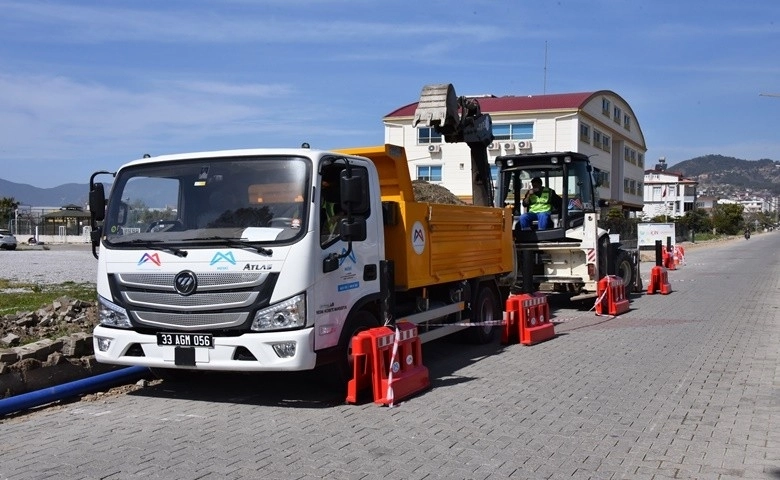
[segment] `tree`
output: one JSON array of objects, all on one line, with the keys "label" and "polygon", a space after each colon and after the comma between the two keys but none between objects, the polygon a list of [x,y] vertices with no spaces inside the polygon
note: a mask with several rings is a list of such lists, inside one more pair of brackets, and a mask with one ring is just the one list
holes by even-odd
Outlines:
[{"label": "tree", "polygon": [[712,218],[713,226],[719,234],[735,235],[743,231],[745,227],[745,223],[743,217],[744,206],[737,204],[718,204],[713,209]]},{"label": "tree", "polygon": [[16,209],[20,206],[20,202],[16,201],[13,197],[2,197],[0,200],[0,226],[6,226],[10,225],[11,220],[14,218]]},{"label": "tree", "polygon": [[606,217],[603,221],[602,229],[604,228],[612,233],[620,233],[624,231],[627,223],[627,219],[620,208],[611,208],[607,213]]},{"label": "tree", "polygon": [[710,232],[712,229],[712,220],[706,210],[702,209],[697,209],[686,212],[684,216],[678,222],[691,231],[701,233]]}]

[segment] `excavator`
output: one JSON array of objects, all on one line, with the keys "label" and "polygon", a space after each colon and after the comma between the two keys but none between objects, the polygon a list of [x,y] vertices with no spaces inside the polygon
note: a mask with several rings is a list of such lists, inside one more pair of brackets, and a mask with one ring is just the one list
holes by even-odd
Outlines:
[{"label": "excavator", "polygon": [[[597,226],[599,212],[610,204],[597,196],[602,174],[584,154],[570,151],[560,152],[522,153],[498,156],[495,160],[497,175],[494,186],[487,146],[494,140],[490,115],[482,112],[477,99],[457,96],[453,84],[432,84],[423,87],[412,125],[429,127],[441,134],[447,143],[465,142],[471,151],[473,203],[505,209],[514,218],[513,239],[515,246],[515,273],[506,280],[513,292],[543,292],[567,294],[571,302],[597,297],[599,280],[608,275],[621,276],[629,291],[638,292],[643,289],[639,270],[639,251],[625,248],[618,242],[612,242],[609,232]],[[555,191],[560,199],[553,207],[551,227],[540,231],[537,224],[522,230],[519,219],[522,212],[521,199],[530,188],[533,177],[542,179],[544,186]]]}]

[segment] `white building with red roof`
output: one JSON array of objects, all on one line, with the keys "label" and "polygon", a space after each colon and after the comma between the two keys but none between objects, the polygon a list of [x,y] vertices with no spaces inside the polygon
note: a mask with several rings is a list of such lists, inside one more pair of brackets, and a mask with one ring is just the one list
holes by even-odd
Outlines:
[{"label": "white building with red roof", "polygon": [[[599,190],[600,198],[605,199],[627,211],[641,212],[643,205],[643,186],[646,146],[638,120],[628,103],[614,91],[603,90],[594,92],[520,96],[468,96],[478,100],[482,112],[491,114],[495,140],[488,149],[491,162],[499,155],[529,152],[574,151],[589,155],[593,165],[604,172],[604,183]],[[441,185],[468,202],[471,197],[470,150],[464,143],[447,144],[432,128],[413,128],[412,123],[417,102],[396,109],[384,117],[385,142],[405,147],[412,179],[423,179]]]}]

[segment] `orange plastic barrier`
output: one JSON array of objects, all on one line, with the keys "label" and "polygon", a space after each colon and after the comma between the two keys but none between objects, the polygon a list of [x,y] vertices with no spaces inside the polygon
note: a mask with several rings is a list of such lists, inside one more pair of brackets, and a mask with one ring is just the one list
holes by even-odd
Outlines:
[{"label": "orange plastic barrier", "polygon": [[668,270],[675,270],[676,266],[675,251],[670,252],[665,247],[662,251],[662,263],[664,267]]},{"label": "orange plastic barrier", "polygon": [[675,267],[677,267],[685,264],[684,255],[685,257],[684,248],[681,246],[675,246],[674,257],[675,263]]},{"label": "orange plastic barrier", "polygon": [[504,313],[504,328],[501,340],[503,344],[513,343],[518,338],[521,344],[529,346],[555,337],[554,325],[550,322],[550,311],[546,296],[542,294],[520,294],[518,295],[510,295],[506,302],[506,309]]},{"label": "orange plastic barrier", "polygon": [[654,266],[651,270],[651,277],[648,288],[647,294],[654,294],[659,291],[662,294],[668,294],[672,292],[671,286],[668,280],[668,276],[667,269],[661,266]]},{"label": "orange plastic barrier", "polygon": [[387,327],[377,327],[359,333],[352,339],[353,364],[353,377],[348,383],[346,402],[357,403],[359,392],[372,386],[374,403],[392,406],[393,402],[400,400],[429,387],[430,383],[428,370],[422,363],[421,342],[418,336],[416,325],[406,322],[402,322],[396,325],[397,331]]},{"label": "orange plastic barrier", "polygon": [[629,310],[629,301],[627,297],[625,284],[623,278],[618,276],[607,275],[598,282],[597,290],[598,300],[595,306],[596,312],[599,316],[605,312],[611,315],[618,315]]}]

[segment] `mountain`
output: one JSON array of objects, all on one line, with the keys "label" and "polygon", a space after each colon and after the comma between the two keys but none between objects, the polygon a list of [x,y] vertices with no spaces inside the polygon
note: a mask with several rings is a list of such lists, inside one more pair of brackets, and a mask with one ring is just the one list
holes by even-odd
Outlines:
[{"label": "mountain", "polygon": [[756,196],[780,196],[780,162],[767,159],[752,161],[717,155],[707,155],[683,161],[668,167],[668,171],[681,174],[686,177],[697,180],[702,194],[708,195],[717,193],[723,196],[749,194]]},{"label": "mountain", "polygon": [[[752,161],[712,154],[682,161],[668,167],[669,172],[678,173],[699,182],[698,194],[725,197],[739,197],[748,194],[761,197],[780,196],[780,162],[768,159]],[[10,197],[24,205],[36,206],[59,207],[69,204],[85,206],[88,200],[89,185],[70,183],[51,188],[40,188],[25,184],[14,183],[0,178],[0,198]],[[162,207],[176,202],[161,192],[159,202]]]},{"label": "mountain", "polygon": [[70,204],[85,206],[88,200],[89,184],[82,184],[70,183],[50,188],[40,188],[25,184],[14,183],[6,180],[0,179],[0,198],[8,197],[14,199],[22,205],[36,207],[40,206],[53,207],[59,207]]}]

